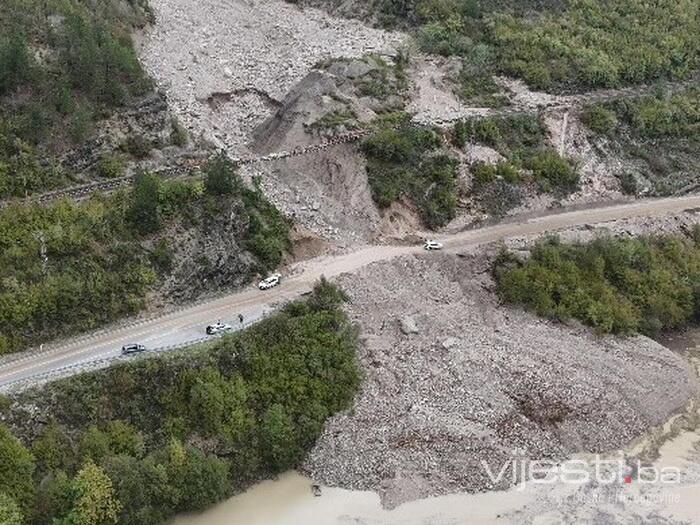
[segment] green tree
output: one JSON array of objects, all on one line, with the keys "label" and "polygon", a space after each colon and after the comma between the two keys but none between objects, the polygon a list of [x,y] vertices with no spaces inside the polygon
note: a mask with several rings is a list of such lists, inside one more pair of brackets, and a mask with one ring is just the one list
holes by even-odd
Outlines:
[{"label": "green tree", "polygon": [[105,430],[109,445],[109,449],[111,453],[119,455],[130,455],[138,458],[144,455],[145,448],[144,439],[141,433],[132,425],[120,420],[114,420],[107,423]]},{"label": "green tree", "polygon": [[166,452],[166,464],[173,489],[178,497],[178,510],[201,510],[221,500],[229,493],[229,471],[227,463],[212,455],[208,455],[193,447],[186,447],[177,441],[172,440]]},{"label": "green tree", "polygon": [[82,461],[88,460],[99,463],[105,457],[110,454],[110,445],[109,436],[104,432],[95,426],[90,426],[86,432],[82,436],[79,446],[79,455]]},{"label": "green tree", "polygon": [[46,475],[38,485],[36,504],[33,514],[40,518],[33,521],[52,523],[54,518],[65,516],[70,512],[73,502],[73,495],[71,479],[65,472],[59,470]]},{"label": "green tree", "polygon": [[30,59],[25,39],[21,34],[14,33],[0,39],[0,96],[4,95],[27,81],[30,70]]},{"label": "green tree", "polygon": [[21,510],[15,501],[5,493],[0,493],[0,525],[22,525],[24,522],[24,518]]},{"label": "green tree", "polygon": [[32,451],[35,457],[39,467],[43,471],[54,471],[59,470],[72,471],[75,463],[75,453],[72,442],[66,433],[65,428],[52,421],[45,427],[37,438],[32,444]]},{"label": "green tree", "polygon": [[119,523],[134,525],[149,525],[166,522],[168,517],[174,514],[178,504],[178,493],[173,489],[166,465],[159,463],[152,457],[141,459],[126,455],[110,456],[105,460],[103,467],[108,475],[113,481],[118,498],[124,505],[119,518]]},{"label": "green tree", "polygon": [[102,525],[115,524],[122,506],[117,498],[112,482],[103,469],[89,461],[78,473],[72,484],[73,498],[73,507],[66,517],[60,520],[61,525]]},{"label": "green tree", "polygon": [[0,424],[0,493],[4,494],[18,504],[20,508],[26,510],[30,508],[34,498],[34,489],[33,476],[35,468],[34,458],[30,453],[10,432],[5,426]]},{"label": "green tree", "polygon": [[159,205],[160,179],[155,175],[148,172],[141,172],[135,177],[131,206],[129,212],[130,219],[132,224],[139,233],[144,234],[148,234],[153,233],[159,229],[161,225],[161,221]]},{"label": "green tree", "polygon": [[206,175],[205,184],[206,192],[212,195],[226,195],[234,193],[240,183],[236,174],[234,164],[228,159],[224,153],[220,153],[209,161],[204,170]]},{"label": "green tree", "polygon": [[274,404],[266,410],[262,420],[260,429],[262,453],[268,464],[274,471],[279,472],[292,468],[300,458],[300,449],[297,440],[294,424],[283,406],[279,404]]}]

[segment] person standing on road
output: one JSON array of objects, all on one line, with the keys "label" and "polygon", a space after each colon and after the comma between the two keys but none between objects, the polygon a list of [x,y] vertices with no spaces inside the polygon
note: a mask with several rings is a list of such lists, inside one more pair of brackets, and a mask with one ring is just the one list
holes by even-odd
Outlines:
[{"label": "person standing on road", "polygon": [[244,319],[242,314],[239,313],[238,316],[240,324],[243,324]]}]

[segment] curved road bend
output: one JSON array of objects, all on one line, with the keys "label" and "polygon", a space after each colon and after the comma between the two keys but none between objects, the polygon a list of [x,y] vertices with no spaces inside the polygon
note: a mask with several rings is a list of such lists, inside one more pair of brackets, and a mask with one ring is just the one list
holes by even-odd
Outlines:
[{"label": "curved road bend", "polygon": [[[87,337],[82,337],[42,352],[29,352],[11,357],[0,367],[0,387],[19,381],[27,380],[65,367],[87,363],[119,354],[122,345],[135,342],[154,348],[189,342],[202,338],[206,325],[219,319],[235,325],[241,312],[247,321],[259,317],[263,311],[273,308],[276,303],[292,299],[309,290],[321,275],[331,277],[356,270],[373,262],[387,260],[401,255],[421,253],[421,246],[369,246],[344,255],[316,258],[297,264],[299,272],[284,280],[280,286],[264,292],[252,287],[211,301],[186,308],[154,318]],[[454,253],[466,248],[507,238],[555,231],[577,226],[631,218],[670,215],[689,209],[700,208],[700,195],[643,201],[552,214],[528,219],[518,223],[505,223],[462,232],[443,238],[446,252]]]}]

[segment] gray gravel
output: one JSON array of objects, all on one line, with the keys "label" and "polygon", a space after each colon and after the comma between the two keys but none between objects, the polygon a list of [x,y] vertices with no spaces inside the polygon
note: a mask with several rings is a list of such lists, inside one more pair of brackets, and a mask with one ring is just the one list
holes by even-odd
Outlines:
[{"label": "gray gravel", "polygon": [[[330,57],[359,57],[369,52],[391,51],[404,40],[404,35],[369,28],[357,21],[338,19],[315,9],[301,10],[297,7],[279,0],[150,0],[157,19],[155,26],[141,38],[141,60],[159,87],[167,93],[172,108],[195,135],[201,134],[219,147],[227,147],[231,153],[245,153],[245,146],[253,129],[274,113],[276,103],[321,60]],[[212,105],[209,100],[215,93],[226,102]]]},{"label": "gray gravel", "polygon": [[[594,336],[588,328],[545,321],[517,309],[499,307],[485,254],[457,258],[439,253],[371,265],[354,275],[346,275],[339,281],[353,299],[348,311],[361,327],[362,347],[360,359],[365,375],[364,385],[351,412],[332,418],[304,467],[320,483],[347,488],[377,490],[388,507],[429,495],[505,488],[511,483],[506,480],[494,487],[480,464],[483,459],[497,472],[504,460],[520,454],[530,458],[565,458],[575,452],[607,451],[619,448],[682,408],[698,385],[689,365],[680,357],[646,337],[623,338]],[[401,330],[408,316],[419,330]]]}]

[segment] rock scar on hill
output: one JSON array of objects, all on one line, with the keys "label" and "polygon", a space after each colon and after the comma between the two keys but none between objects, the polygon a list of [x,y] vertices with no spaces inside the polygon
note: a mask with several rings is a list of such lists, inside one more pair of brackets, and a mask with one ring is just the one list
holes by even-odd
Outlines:
[{"label": "rock scar on hill", "polygon": [[[390,51],[402,43],[406,35],[366,27],[360,22],[335,18],[319,10],[307,9],[303,11],[296,6],[277,0],[257,1],[223,0],[150,0],[156,16],[156,23],[140,40],[140,58],[146,69],[168,96],[170,104],[190,131],[235,154],[245,153],[245,145],[252,130],[272,114],[271,101],[281,101],[293,85],[306,76],[316,63],[330,57],[359,57],[370,52]],[[217,104],[208,103],[215,94],[226,94],[225,100],[218,100]]]}]

